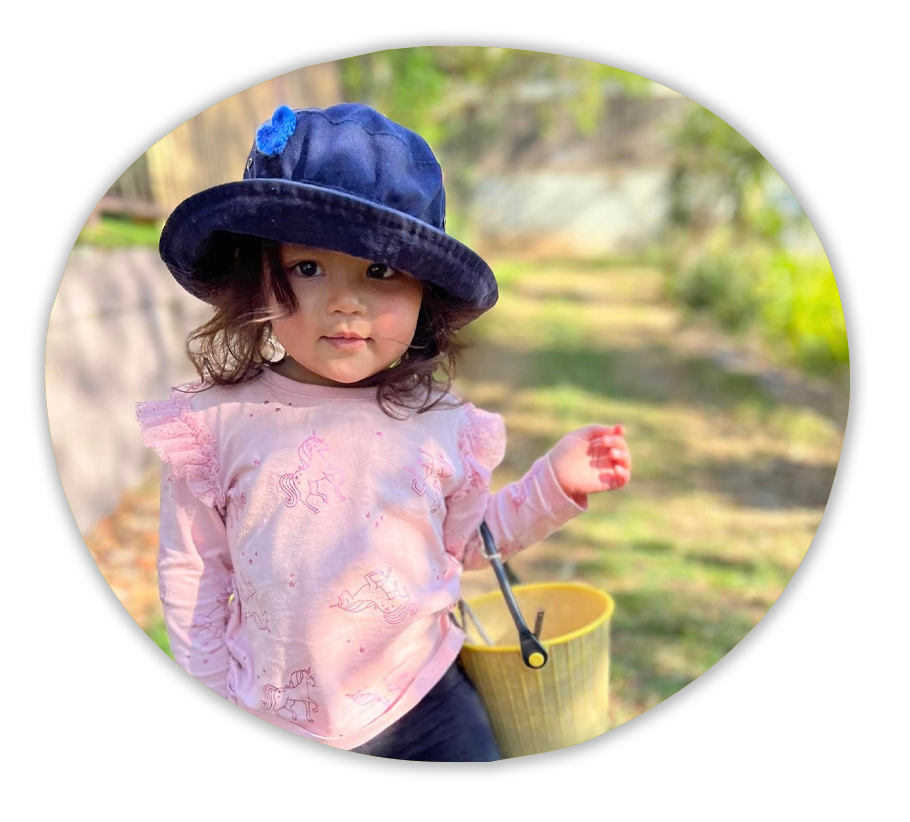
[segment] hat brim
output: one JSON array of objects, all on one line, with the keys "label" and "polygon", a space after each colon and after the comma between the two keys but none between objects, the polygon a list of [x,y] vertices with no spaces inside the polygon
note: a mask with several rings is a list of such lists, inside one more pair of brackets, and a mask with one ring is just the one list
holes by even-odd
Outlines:
[{"label": "hat brim", "polygon": [[293,181],[274,179],[248,179],[217,185],[189,197],[178,205],[166,222],[160,238],[159,254],[179,284],[192,294],[206,301],[217,288],[217,282],[204,281],[195,267],[209,251],[216,231],[248,234],[275,241],[325,248],[382,263],[434,284],[468,302],[482,312],[495,305],[499,294],[492,269],[477,253],[444,232],[409,215],[340,191]]}]

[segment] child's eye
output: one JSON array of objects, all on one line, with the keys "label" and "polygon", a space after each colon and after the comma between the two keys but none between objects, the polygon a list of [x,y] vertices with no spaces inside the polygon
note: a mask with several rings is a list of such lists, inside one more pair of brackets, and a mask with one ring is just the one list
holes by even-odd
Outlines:
[{"label": "child's eye", "polygon": [[308,274],[304,274],[302,271],[298,271],[301,267],[306,266],[308,269],[313,266],[319,267],[319,264],[313,260],[304,260],[303,262],[297,263],[291,266],[291,271],[295,271],[300,275],[301,279],[307,280],[311,280],[312,276]]},{"label": "child's eye", "polygon": [[393,267],[389,266],[384,263],[374,263],[370,267],[370,269],[378,268],[380,269],[384,268],[389,276],[385,277],[379,277],[380,280],[390,280],[398,273]]},{"label": "child's eye", "polygon": [[[383,263],[373,263],[367,270],[368,273],[377,269],[384,269],[387,276],[373,277],[374,280],[391,280],[398,272],[393,268]],[[305,260],[290,267],[292,271],[298,271],[301,267],[306,266],[306,270],[310,271],[314,270],[309,266],[314,266],[322,268],[315,260]],[[313,280],[313,274],[305,274],[300,270],[299,275],[302,280]]]}]

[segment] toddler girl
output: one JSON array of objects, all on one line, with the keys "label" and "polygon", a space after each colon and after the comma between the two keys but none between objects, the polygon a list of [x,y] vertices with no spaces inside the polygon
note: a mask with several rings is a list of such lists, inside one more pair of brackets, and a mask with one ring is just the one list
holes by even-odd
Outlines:
[{"label": "toddler girl", "polygon": [[[481,257],[445,233],[445,196],[440,168],[424,139],[363,104],[340,104],[323,110],[280,107],[257,132],[242,180],[210,188],[183,201],[170,216],[161,235],[160,254],[179,284],[216,308],[213,318],[190,338],[201,342],[201,352],[189,351],[201,379],[173,388],[168,400],[136,403],[143,441],[162,457],[158,577],[173,657],[191,674],[231,702],[293,733],[342,749],[392,758],[437,761],[490,761],[500,758],[484,707],[457,660],[465,636],[449,616],[459,599],[461,572],[485,567],[478,527],[485,520],[504,559],[544,538],[589,507],[586,495],[623,486],[630,477],[630,458],[619,426],[590,425],[566,435],[517,482],[491,495],[491,473],[504,457],[505,431],[502,416],[479,409],[451,393],[459,329],[494,305],[498,295],[493,273]],[[273,362],[276,340],[286,354]],[[445,384],[433,376],[441,368],[448,376]]]}]

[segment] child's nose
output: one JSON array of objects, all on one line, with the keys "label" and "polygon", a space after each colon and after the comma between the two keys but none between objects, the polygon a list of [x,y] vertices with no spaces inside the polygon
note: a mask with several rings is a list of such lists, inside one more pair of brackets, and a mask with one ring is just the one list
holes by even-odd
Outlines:
[{"label": "child's nose", "polygon": [[355,308],[362,305],[363,301],[363,296],[358,289],[347,286],[330,286],[327,299],[329,306],[333,308]]}]

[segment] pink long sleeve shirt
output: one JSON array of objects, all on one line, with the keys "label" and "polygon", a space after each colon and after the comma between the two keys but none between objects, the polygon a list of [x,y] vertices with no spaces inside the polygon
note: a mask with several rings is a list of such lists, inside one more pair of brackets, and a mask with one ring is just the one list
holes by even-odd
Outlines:
[{"label": "pink long sleeve shirt", "polygon": [[300,735],[344,750],[360,746],[402,717],[429,692],[456,658],[466,637],[448,616],[459,599],[461,571],[486,567],[477,528],[485,519],[504,558],[545,538],[587,508],[563,493],[545,453],[520,481],[491,494],[491,471],[503,460],[506,438],[503,417],[466,404],[392,419],[378,407],[375,388],[339,388],[298,383],[267,368],[251,381],[188,394],[199,382],[176,386],[167,400],[135,404],[144,442],[162,457],[158,576],[166,624],[175,660],[196,678],[244,710]]}]

